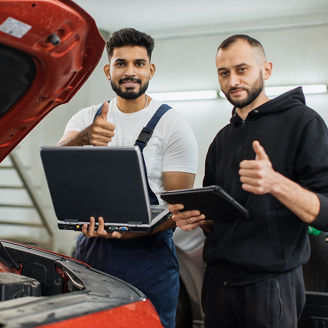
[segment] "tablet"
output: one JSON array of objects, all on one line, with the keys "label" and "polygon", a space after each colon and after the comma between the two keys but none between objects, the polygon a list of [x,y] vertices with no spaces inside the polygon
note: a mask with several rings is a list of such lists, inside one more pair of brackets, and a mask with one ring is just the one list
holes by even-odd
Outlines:
[{"label": "tablet", "polygon": [[198,210],[208,218],[212,220],[219,219],[225,220],[230,219],[249,219],[250,215],[249,211],[239,203],[218,185],[214,185],[201,188],[177,190],[162,192],[160,196],[162,199],[171,204],[183,204],[186,210]]}]

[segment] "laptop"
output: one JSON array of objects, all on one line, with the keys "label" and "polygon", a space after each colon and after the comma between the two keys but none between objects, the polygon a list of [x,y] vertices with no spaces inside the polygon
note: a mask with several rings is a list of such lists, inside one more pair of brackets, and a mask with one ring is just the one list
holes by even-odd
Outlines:
[{"label": "laptop", "polygon": [[199,210],[208,219],[214,220],[217,219],[227,220],[240,219],[250,219],[251,216],[249,210],[243,206],[227,193],[224,189],[217,185],[214,185],[201,188],[177,190],[162,192],[160,197],[171,204],[183,204],[185,210]]},{"label": "laptop", "polygon": [[148,194],[147,185],[142,155],[138,146],[116,147],[101,147],[85,146],[83,147],[42,147],[40,151],[43,166],[55,213],[58,219],[58,225],[60,229],[81,230],[83,224],[89,222],[91,216],[95,217],[97,225],[100,215],[104,218],[106,231],[150,232],[171,215],[166,205],[151,205]]}]

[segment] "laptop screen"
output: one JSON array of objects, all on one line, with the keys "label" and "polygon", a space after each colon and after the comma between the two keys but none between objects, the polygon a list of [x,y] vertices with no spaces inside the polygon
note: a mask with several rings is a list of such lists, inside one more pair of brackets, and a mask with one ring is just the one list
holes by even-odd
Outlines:
[{"label": "laptop screen", "polygon": [[98,217],[102,216],[107,223],[121,223],[150,224],[150,206],[143,163],[140,150],[137,146],[125,147],[90,147],[41,147],[41,157],[56,215],[59,220],[67,222],[89,222],[90,216]]}]

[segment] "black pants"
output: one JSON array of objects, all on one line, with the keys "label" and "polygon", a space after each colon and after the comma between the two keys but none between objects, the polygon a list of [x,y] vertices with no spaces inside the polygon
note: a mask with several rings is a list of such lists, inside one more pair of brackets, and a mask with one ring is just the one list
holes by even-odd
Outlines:
[{"label": "black pants", "polygon": [[205,328],[245,328],[296,328],[305,303],[305,291],[302,271],[301,267],[286,273],[271,276],[251,284],[236,286],[225,286],[218,277],[214,266],[208,266],[205,273],[202,294],[202,305],[205,315]]}]

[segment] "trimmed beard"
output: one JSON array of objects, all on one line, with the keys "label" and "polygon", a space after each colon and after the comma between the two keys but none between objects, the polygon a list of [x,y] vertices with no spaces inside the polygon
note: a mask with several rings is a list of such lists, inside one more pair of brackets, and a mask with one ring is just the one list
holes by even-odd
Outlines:
[{"label": "trimmed beard", "polygon": [[131,100],[136,99],[145,93],[148,88],[149,82],[148,80],[145,84],[141,85],[141,81],[139,79],[141,87],[140,85],[140,90],[137,92],[133,91],[132,89],[124,91],[122,89],[119,85],[115,84],[111,81],[111,85],[114,92],[120,97],[127,100]]},{"label": "trimmed beard", "polygon": [[[233,105],[238,108],[243,108],[249,105],[250,104],[257,98],[264,88],[264,81],[262,76],[262,72],[261,71],[259,77],[253,84],[250,89],[244,88],[231,88],[228,93],[224,93],[228,101]],[[230,91],[234,90],[238,90],[236,89],[242,89],[246,91],[248,95],[245,99],[237,100],[233,100],[229,95]]]}]

